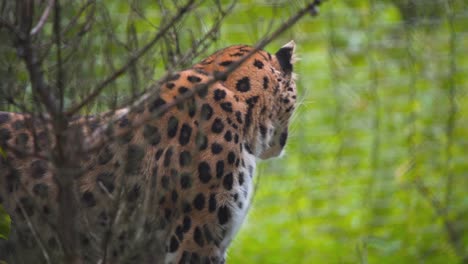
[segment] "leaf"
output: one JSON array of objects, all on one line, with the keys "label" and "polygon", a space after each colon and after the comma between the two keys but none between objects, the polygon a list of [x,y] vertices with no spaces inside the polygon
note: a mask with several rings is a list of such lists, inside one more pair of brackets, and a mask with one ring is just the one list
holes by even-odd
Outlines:
[{"label": "leaf", "polygon": [[10,233],[11,219],[10,217],[0,204],[0,239],[8,239],[9,233]]}]

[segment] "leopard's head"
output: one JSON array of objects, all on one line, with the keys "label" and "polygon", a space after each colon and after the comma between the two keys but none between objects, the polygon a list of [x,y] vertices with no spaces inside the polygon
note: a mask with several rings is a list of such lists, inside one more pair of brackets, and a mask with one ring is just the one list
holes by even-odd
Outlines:
[{"label": "leopard's head", "polygon": [[[280,155],[286,143],[288,135],[288,125],[295,108],[297,94],[293,66],[295,59],[295,41],[291,41],[278,50],[274,55],[262,50],[257,51],[245,61],[225,79],[220,82],[232,91],[236,100],[246,105],[245,110],[242,114],[242,122],[247,139],[253,139],[249,143],[254,154],[262,160]],[[238,45],[229,47],[214,54],[195,66],[209,72],[224,71],[233,63],[253,52],[254,48],[246,45]]]}]

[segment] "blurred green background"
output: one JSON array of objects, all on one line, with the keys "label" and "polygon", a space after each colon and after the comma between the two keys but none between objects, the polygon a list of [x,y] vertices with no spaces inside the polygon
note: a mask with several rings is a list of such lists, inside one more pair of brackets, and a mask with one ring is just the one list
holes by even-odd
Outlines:
[{"label": "blurred green background", "polygon": [[[269,47],[270,51],[292,39],[298,43],[297,52],[301,59],[296,65],[301,102],[292,125],[292,131],[286,153],[281,159],[262,163],[258,172],[258,187],[248,220],[230,250],[228,260],[232,263],[468,263],[468,5],[468,1],[353,1],[328,1],[322,5],[319,17],[305,19]],[[254,42],[265,32],[272,16],[279,20],[293,12],[300,3],[291,0],[279,5],[275,14],[267,4],[242,1],[224,26],[220,39],[223,43]]]},{"label": "blurred green background", "polygon": [[[248,219],[233,243],[228,255],[228,263],[468,263],[468,0],[360,0],[330,1],[323,3],[318,17],[308,16],[268,46],[266,50],[273,52],[293,38],[296,42],[299,60],[295,66],[300,94],[300,104],[294,118],[286,153],[282,158],[259,164],[257,189]],[[129,48],[143,44],[170,10],[163,10],[153,1],[108,1],[95,22],[96,34],[86,37],[76,47],[72,41],[66,48],[75,50],[66,61],[68,87],[65,105],[87,92],[98,79],[102,79],[125,61]],[[243,0],[238,2],[223,23],[213,45],[186,65],[190,65],[219,48],[238,43],[254,44],[303,6],[306,1],[253,1]],[[160,45],[138,64],[133,75],[118,79],[88,111],[95,112],[114,107],[124,96],[135,95],[163,74],[171,58],[161,58],[161,54],[172,46],[169,38],[164,45]],[[27,98],[31,91],[24,66],[16,60],[15,50],[5,42],[0,44],[2,87],[16,98]],[[212,1],[203,1],[194,18],[187,19],[179,25],[180,45],[175,51],[188,49],[198,34],[206,32],[215,19],[216,9]],[[76,0],[63,10],[71,14],[77,11],[82,3]],[[47,73],[53,80],[55,60],[45,61]],[[0,98],[0,109],[18,111],[15,106]],[[137,35],[140,43],[134,43],[125,36]],[[142,11],[128,15],[130,7]],[[52,27],[48,25],[43,29],[50,34]]]}]

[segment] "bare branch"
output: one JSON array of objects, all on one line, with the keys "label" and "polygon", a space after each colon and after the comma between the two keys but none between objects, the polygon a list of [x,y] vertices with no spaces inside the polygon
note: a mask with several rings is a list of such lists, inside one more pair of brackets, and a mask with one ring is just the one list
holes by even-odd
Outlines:
[{"label": "bare branch", "polygon": [[179,9],[176,15],[162,28],[158,32],[151,41],[142,48],[133,54],[130,58],[124,65],[101,82],[100,82],[86,98],[76,105],[71,107],[66,114],[67,116],[71,116],[78,112],[80,109],[95,99],[103,90],[107,86],[125,73],[128,69],[157,43],[175,23],[181,19],[192,7],[194,4],[195,0],[189,0],[186,5]]},{"label": "bare branch", "polygon": [[77,13],[69,22],[65,27],[62,32],[62,35],[66,34],[71,28],[75,26],[76,23],[81,16],[84,11],[91,5],[96,3],[96,0],[88,0],[78,11]]},{"label": "bare branch", "polygon": [[19,29],[22,35],[17,35],[15,43],[19,57],[21,57],[25,62],[32,88],[35,93],[39,96],[40,100],[52,117],[57,116],[58,112],[55,96],[51,92],[48,85],[45,80],[41,66],[37,56],[36,48],[32,43],[31,37],[29,33],[30,31],[34,9],[33,1],[25,1],[18,4],[17,10],[19,21]]},{"label": "bare branch", "polygon": [[45,9],[39,21],[35,27],[31,30],[30,35],[36,35],[43,27],[49,16],[50,11],[55,1],[53,0],[49,0],[48,4]]},{"label": "bare branch", "polygon": [[[57,85],[60,113],[63,109],[64,95],[64,74],[62,62],[61,47],[61,24],[60,26],[61,19],[60,15],[61,15],[60,5],[59,1],[56,1],[54,7],[55,8],[54,25],[53,23],[55,39],[56,48],[57,66],[56,87]],[[51,0],[52,3],[55,0]]]},{"label": "bare branch", "polygon": [[35,240],[41,251],[42,255],[45,259],[46,263],[50,264],[51,262],[49,254],[46,249],[44,244],[42,240],[38,234],[36,227],[31,221],[24,207],[21,202],[18,201],[16,197],[15,196],[16,203],[19,207],[21,211],[21,213],[25,219],[28,226]]},{"label": "bare branch", "polygon": [[[85,11],[93,4],[95,4],[95,0],[88,0],[78,11],[76,15],[71,19],[62,31],[61,34],[63,37],[70,30],[75,26],[78,20]],[[78,36],[78,40],[73,38],[71,41],[75,46],[79,44],[82,36],[84,36],[88,32],[91,27],[90,24],[94,21],[90,18],[93,16],[93,12],[90,12],[87,16],[83,25],[81,25],[80,29],[76,35]],[[52,47],[55,42],[53,39],[43,45],[42,52],[41,56],[39,61],[42,62],[47,56],[51,47]]]},{"label": "bare branch", "polygon": [[23,40],[19,40],[17,45],[18,51],[25,62],[33,90],[37,92],[42,102],[48,111],[52,116],[57,116],[58,110],[56,104],[56,100],[50,91],[48,85],[45,80],[41,68],[41,66],[38,60],[35,49],[30,41],[31,39],[27,38]]},{"label": "bare branch", "polygon": [[[192,47],[180,57],[180,59],[174,61],[170,66],[177,65],[182,66],[191,61],[191,60],[207,50],[210,44],[215,40],[215,36],[219,30],[223,21],[226,17],[233,9],[235,5],[235,1],[225,10],[219,11],[221,15],[214,23],[208,31],[199,39],[196,42],[192,43]],[[172,73],[175,69],[171,67],[168,67],[168,74]],[[152,88],[156,85],[151,85]],[[209,39],[212,42],[208,42]],[[162,78],[163,80],[166,78]]]}]

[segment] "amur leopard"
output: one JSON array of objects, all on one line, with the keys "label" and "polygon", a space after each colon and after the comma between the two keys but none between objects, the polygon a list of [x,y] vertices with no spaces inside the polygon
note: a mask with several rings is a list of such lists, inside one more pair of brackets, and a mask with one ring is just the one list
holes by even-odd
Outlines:
[{"label": "amur leopard", "polygon": [[[246,217],[252,195],[256,158],[266,159],[280,155],[287,141],[289,122],[295,108],[296,88],[293,70],[295,43],[291,41],[273,54],[245,45],[231,46],[215,53],[188,69],[174,74],[153,92],[157,95],[134,112],[125,108],[109,113],[77,118],[71,122],[73,127],[78,127],[84,136],[89,135],[113,116],[119,115],[111,133],[131,127],[135,123],[144,121],[141,125],[105,144],[95,152],[83,156],[80,167],[83,171],[75,181],[79,218],[75,227],[79,235],[78,239],[83,263],[224,263],[228,247]],[[0,112],[0,145],[6,155],[0,155],[0,202],[12,216],[13,228],[9,241],[0,241],[0,259],[11,263],[45,263],[63,256],[63,248],[57,235],[58,189],[56,179],[60,177],[50,161],[48,153],[54,144],[47,119],[19,113]],[[213,78],[214,74],[223,71],[250,53],[250,57],[226,77],[202,89],[192,90]],[[190,92],[194,94],[153,118],[149,118],[162,107]],[[39,154],[29,156],[17,150]]]}]

